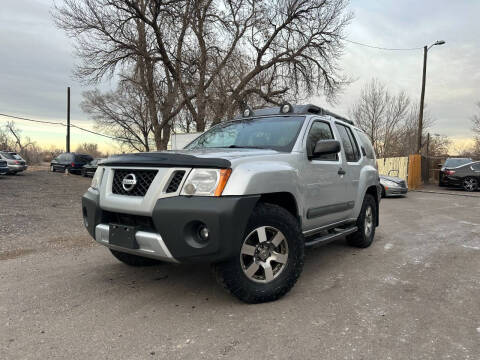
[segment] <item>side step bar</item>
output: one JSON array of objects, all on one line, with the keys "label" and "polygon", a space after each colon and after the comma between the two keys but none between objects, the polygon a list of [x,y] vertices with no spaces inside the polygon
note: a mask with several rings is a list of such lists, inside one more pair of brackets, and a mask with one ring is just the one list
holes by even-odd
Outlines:
[{"label": "side step bar", "polygon": [[344,229],[338,229],[334,230],[334,232],[325,233],[324,235],[310,239],[306,240],[305,243],[305,247],[309,247],[321,244],[325,244],[336,240],[344,237],[357,231],[359,229],[355,226],[352,227]]}]

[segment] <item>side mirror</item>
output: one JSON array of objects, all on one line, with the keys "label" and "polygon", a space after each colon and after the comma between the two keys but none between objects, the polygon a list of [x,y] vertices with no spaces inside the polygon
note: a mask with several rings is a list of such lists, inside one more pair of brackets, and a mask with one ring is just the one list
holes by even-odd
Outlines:
[{"label": "side mirror", "polygon": [[319,140],[315,145],[312,155],[313,158],[318,157],[323,155],[336,154],[341,151],[341,146],[339,141],[335,140]]}]

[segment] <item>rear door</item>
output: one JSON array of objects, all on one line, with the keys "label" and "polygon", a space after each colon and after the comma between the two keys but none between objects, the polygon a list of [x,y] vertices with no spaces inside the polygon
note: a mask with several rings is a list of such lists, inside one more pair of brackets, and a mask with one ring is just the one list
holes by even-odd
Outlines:
[{"label": "rear door", "polygon": [[315,119],[310,125],[305,141],[305,164],[301,176],[304,182],[303,190],[304,194],[305,214],[304,219],[304,228],[308,234],[308,230],[313,230],[345,220],[348,216],[351,206],[348,202],[347,183],[343,173],[344,164],[342,153],[321,156],[314,158],[310,156],[317,141],[333,139],[340,140],[332,127],[332,123],[325,120]]},{"label": "rear door", "polygon": [[348,200],[349,202],[354,204],[357,198],[359,188],[360,174],[362,166],[362,154],[354,133],[350,127],[342,123],[336,122],[336,127],[342,142],[345,159],[345,176]]}]

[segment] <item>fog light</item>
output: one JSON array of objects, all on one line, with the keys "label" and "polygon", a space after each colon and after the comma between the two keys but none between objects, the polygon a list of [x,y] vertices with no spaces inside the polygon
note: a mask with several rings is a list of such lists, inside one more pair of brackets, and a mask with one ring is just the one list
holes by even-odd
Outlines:
[{"label": "fog light", "polygon": [[202,241],[208,241],[209,237],[209,229],[205,226],[201,226],[199,230],[199,235]]},{"label": "fog light", "polygon": [[191,195],[195,194],[196,190],[196,186],[191,183],[187,183],[184,188],[184,192],[188,195]]}]

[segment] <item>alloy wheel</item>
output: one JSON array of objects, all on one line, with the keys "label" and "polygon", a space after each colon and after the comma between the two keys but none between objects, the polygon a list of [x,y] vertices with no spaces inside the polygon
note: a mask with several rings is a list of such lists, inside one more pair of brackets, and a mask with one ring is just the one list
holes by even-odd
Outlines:
[{"label": "alloy wheel", "polygon": [[275,227],[267,226],[263,226],[255,229],[247,235],[242,245],[240,253],[240,260],[242,269],[245,275],[251,280],[255,282],[264,283],[270,282],[279,276],[285,268],[287,264],[289,251],[287,241],[283,233]]},{"label": "alloy wheel", "polygon": [[371,206],[368,206],[365,211],[365,222],[364,226],[365,232],[366,237],[370,237],[371,234],[373,229],[373,211]]}]

